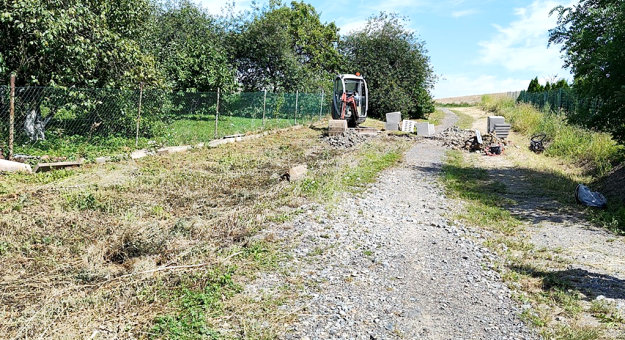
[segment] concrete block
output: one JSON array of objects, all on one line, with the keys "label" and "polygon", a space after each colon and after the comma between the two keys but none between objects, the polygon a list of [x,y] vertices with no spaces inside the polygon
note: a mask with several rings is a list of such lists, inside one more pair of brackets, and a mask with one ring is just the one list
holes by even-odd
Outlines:
[{"label": "concrete block", "polygon": [[390,113],[386,113],[386,122],[389,123],[395,123],[399,124],[401,121],[401,112],[392,112]]},{"label": "concrete block", "polygon": [[422,122],[420,123],[416,123],[416,125],[417,135],[424,136],[430,136],[431,134],[431,130],[430,125],[433,125],[426,122]]},{"label": "concrete block", "polygon": [[102,164],[107,162],[111,160],[111,157],[99,157],[95,159],[95,162],[98,164]]},{"label": "concrete block", "polygon": [[202,148],[206,145],[205,144],[204,142],[201,142],[196,145],[194,146],[197,148]]},{"label": "concrete block", "polygon": [[139,159],[148,156],[149,154],[148,150],[142,149],[140,150],[136,150],[131,153],[130,156],[133,159]]},{"label": "concrete block", "polygon": [[303,178],[307,173],[307,166],[305,165],[297,165],[299,166],[292,167],[289,171],[289,180],[292,181],[298,180]]},{"label": "concrete block", "polygon": [[505,124],[505,118],[502,116],[489,116],[487,119],[487,131],[488,133],[492,132],[495,128],[495,125],[498,124]]},{"label": "concrete block", "polygon": [[0,159],[0,171],[9,172],[21,172],[32,173],[31,165],[22,163],[1,159]]},{"label": "concrete block", "polygon": [[402,123],[401,127],[401,131],[413,133],[415,129],[415,122],[413,121],[407,120],[403,120]]},{"label": "concrete block", "polygon": [[345,120],[329,120],[328,129],[328,135],[330,136],[334,136],[342,134],[348,129],[347,121]]},{"label": "concrete block", "polygon": [[216,139],[218,140],[213,140],[208,143],[208,147],[209,147],[213,148],[223,144],[229,143],[229,140],[223,139]]},{"label": "concrete block", "polygon": [[157,154],[160,155],[176,153],[185,152],[191,147],[189,146],[173,146],[171,147],[165,147],[157,150]]},{"label": "concrete block", "polygon": [[428,130],[430,135],[434,135],[435,133],[435,128],[434,124],[429,124],[428,126]]},{"label": "concrete block", "polygon": [[399,131],[399,122],[386,122],[385,125],[385,130],[388,131]]}]

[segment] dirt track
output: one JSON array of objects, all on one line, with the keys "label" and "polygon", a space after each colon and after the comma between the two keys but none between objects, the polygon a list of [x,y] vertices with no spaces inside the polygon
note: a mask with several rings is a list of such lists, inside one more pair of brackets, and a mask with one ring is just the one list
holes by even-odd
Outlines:
[{"label": "dirt track", "polygon": [[[293,260],[284,264],[288,275],[268,274],[246,289],[249,295],[267,294],[285,282],[302,281],[302,296],[295,303],[285,306],[285,310],[297,314],[298,318],[283,339],[530,339],[535,338],[518,316],[520,312],[510,297],[511,293],[493,268],[496,256],[482,246],[480,233],[446,217],[450,211],[461,208],[446,197],[438,181],[444,149],[433,140],[421,139],[407,154],[401,166],[383,172],[379,181],[361,195],[345,195],[340,206],[344,211],[329,213],[318,207],[311,207],[306,215],[289,224],[268,229],[259,237],[278,237],[291,247]],[[453,113],[449,112],[444,124],[451,125],[454,121]]]}]

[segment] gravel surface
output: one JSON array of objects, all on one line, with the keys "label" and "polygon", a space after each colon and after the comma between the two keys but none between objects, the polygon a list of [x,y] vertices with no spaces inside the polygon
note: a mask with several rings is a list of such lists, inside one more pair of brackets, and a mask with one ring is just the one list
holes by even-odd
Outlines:
[{"label": "gravel surface", "polygon": [[295,276],[303,280],[300,297],[282,308],[298,317],[281,339],[537,339],[518,317],[520,311],[510,297],[510,292],[491,266],[496,256],[481,246],[482,234],[445,217],[450,210],[462,208],[445,197],[442,186],[438,182],[441,160],[445,152],[439,141],[420,138],[399,166],[382,173],[379,180],[359,195],[346,194],[340,205],[342,211],[329,213],[319,206],[306,206],[307,212],[288,224],[268,228],[257,237],[269,234],[290,245],[292,259],[284,264],[289,274],[267,273],[245,288],[248,294],[267,294]]}]

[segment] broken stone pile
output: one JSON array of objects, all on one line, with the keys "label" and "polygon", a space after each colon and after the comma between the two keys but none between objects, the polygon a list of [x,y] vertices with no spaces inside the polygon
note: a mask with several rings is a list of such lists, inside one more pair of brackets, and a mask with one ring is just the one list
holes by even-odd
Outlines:
[{"label": "broken stone pile", "polygon": [[471,130],[467,130],[461,129],[457,126],[453,126],[453,127],[445,129],[445,130],[431,137],[433,139],[440,140],[443,142],[443,146],[451,148],[457,150],[465,148],[466,140],[471,141],[474,136],[475,138],[475,132]]},{"label": "broken stone pile", "polygon": [[323,140],[327,142],[331,147],[338,148],[351,148],[357,145],[366,141],[370,136],[358,134],[358,133],[354,131],[349,130],[334,136],[322,136]]},{"label": "broken stone pile", "polygon": [[456,126],[449,128],[434,136],[431,138],[443,141],[443,146],[456,150],[464,149],[466,150],[473,151],[482,150],[484,146],[489,146],[495,144],[507,144],[493,134],[485,134],[481,135],[482,141],[482,145],[477,145],[475,141],[476,134],[474,130],[467,130],[461,129]]}]

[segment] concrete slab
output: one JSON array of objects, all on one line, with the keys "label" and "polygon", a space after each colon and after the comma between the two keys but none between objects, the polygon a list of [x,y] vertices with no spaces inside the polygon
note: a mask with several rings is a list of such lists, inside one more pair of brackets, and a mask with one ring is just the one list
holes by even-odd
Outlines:
[{"label": "concrete slab", "polygon": [[429,136],[432,134],[431,131],[430,125],[433,125],[426,122],[422,122],[420,123],[416,123],[416,125],[417,135],[422,136]]},{"label": "concrete slab", "polygon": [[348,126],[346,120],[329,120],[328,127],[328,135],[330,136],[334,136],[342,134],[346,131],[347,131]]},{"label": "concrete slab", "polygon": [[95,159],[95,162],[98,164],[102,164],[107,162],[111,160],[111,157],[107,157],[109,156],[105,157],[99,157]]},{"label": "concrete slab", "polygon": [[150,155],[149,151],[145,149],[140,149],[142,150],[136,150],[131,153],[130,156],[133,159],[139,159],[147,156]]},{"label": "concrete slab", "polygon": [[0,160],[0,171],[9,172],[21,172],[32,173],[32,170],[30,165],[28,164],[17,162],[1,159]]},{"label": "concrete slab", "polygon": [[386,113],[386,122],[389,123],[395,123],[399,124],[401,121],[401,112],[389,112],[391,113]]},{"label": "concrete slab", "polygon": [[399,131],[399,122],[386,122],[385,125],[385,130],[388,131]]},{"label": "concrete slab", "polygon": [[415,122],[413,121],[407,120],[403,120],[401,126],[401,131],[413,133],[415,129]]},{"label": "concrete slab", "polygon": [[41,163],[37,164],[33,170],[33,172],[43,172],[60,169],[74,167],[78,167],[82,165],[82,161],[67,161],[67,162],[45,163]]},{"label": "concrete slab", "polygon": [[430,135],[434,135],[435,133],[435,125],[433,124],[429,124],[428,126],[428,130]]},{"label": "concrete slab", "polygon": [[191,148],[191,146],[174,146],[170,147],[166,147],[159,149],[156,151],[158,155],[170,154],[175,153],[185,152]]}]

